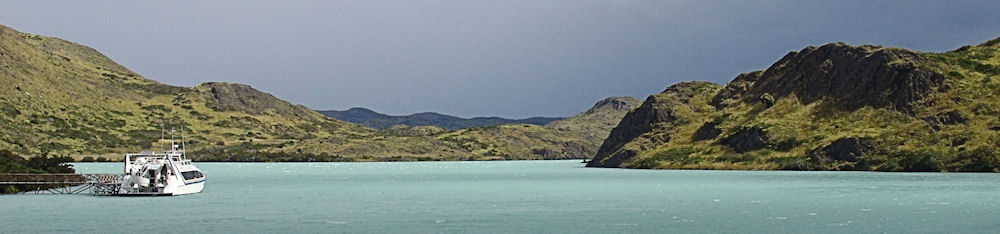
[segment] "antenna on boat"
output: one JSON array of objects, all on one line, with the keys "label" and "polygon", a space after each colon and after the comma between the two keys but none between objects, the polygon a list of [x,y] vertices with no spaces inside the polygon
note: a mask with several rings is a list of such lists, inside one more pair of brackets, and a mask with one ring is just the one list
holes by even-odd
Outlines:
[{"label": "antenna on boat", "polygon": [[182,151],[185,152],[186,152],[186,146],[185,141],[186,141],[184,137],[184,129],[182,125],[181,127],[181,131],[182,143],[181,141],[182,145]]},{"label": "antenna on boat", "polygon": [[[161,136],[160,141],[164,140],[164,136],[165,128],[163,122],[161,122]],[[165,152],[164,148],[161,146],[163,146],[162,143],[160,143],[161,151]]]},{"label": "antenna on boat", "polygon": [[171,130],[171,151],[175,151],[176,150],[176,146],[174,138],[174,134],[175,130],[173,127]]}]

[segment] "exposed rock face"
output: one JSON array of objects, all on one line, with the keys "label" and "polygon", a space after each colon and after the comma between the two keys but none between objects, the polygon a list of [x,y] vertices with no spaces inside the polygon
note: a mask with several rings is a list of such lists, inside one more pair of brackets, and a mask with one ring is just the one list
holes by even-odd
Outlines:
[{"label": "exposed rock face", "polygon": [[717,128],[717,123],[713,122],[707,122],[701,126],[694,134],[692,141],[699,141],[713,139],[717,137],[721,134],[721,129]]},{"label": "exposed rock face", "polygon": [[765,71],[743,74],[734,79],[728,86],[713,99],[713,105],[719,108],[725,107],[725,101],[730,99],[749,101],[768,93],[778,99],[794,94],[805,104],[827,99],[829,104],[841,109],[852,110],[866,106],[891,108],[906,113],[912,113],[913,105],[930,91],[942,88],[943,75],[921,68],[917,65],[928,60],[916,52],[895,48],[884,48],[876,46],[851,46],[841,43],[833,43],[818,47],[808,47],[798,52],[789,53]]},{"label": "exposed rock face", "polygon": [[929,117],[922,119],[927,123],[935,130],[940,130],[943,125],[952,125],[964,123],[967,121],[959,112],[955,111],[950,111],[948,112],[942,113],[932,117]]},{"label": "exposed rock face", "polygon": [[604,167],[617,167],[625,160],[632,157],[636,153],[627,151],[621,152],[617,152],[620,148],[640,135],[647,132],[651,131],[654,124],[673,121],[674,119],[669,110],[660,110],[653,107],[658,100],[651,96],[638,108],[627,114],[622,120],[617,127],[613,129],[608,137],[601,146],[591,162],[586,166],[591,167],[595,166]]},{"label": "exposed rock face", "polygon": [[739,101],[739,98],[750,89],[753,84],[761,77],[762,72],[758,72],[744,73],[739,75],[727,84],[711,101],[711,105],[719,109],[721,109],[727,106],[726,101]]},{"label": "exposed rock face", "polygon": [[749,128],[747,129],[743,129],[730,136],[725,139],[723,139],[721,143],[728,146],[738,153],[742,153],[767,147],[770,142],[768,135],[758,128]]},{"label": "exposed rock face", "polygon": [[634,103],[635,98],[631,97],[609,97],[598,102],[591,108],[586,113],[590,113],[598,111],[602,108],[610,108],[614,110],[630,110],[635,108]]},{"label": "exposed rock face", "polygon": [[[633,150],[622,148],[625,144],[632,141],[638,137],[657,128],[668,128],[676,120],[671,105],[675,103],[686,104],[696,93],[697,87],[709,85],[714,86],[718,85],[705,82],[683,82],[669,87],[659,95],[650,96],[644,103],[634,110],[628,113],[613,130],[601,146],[591,162],[586,166],[591,167],[617,167],[637,154]],[[658,142],[666,142],[670,140],[670,135],[660,135],[653,139]]]},{"label": "exposed rock face", "polygon": [[857,158],[866,153],[872,150],[871,146],[863,142],[867,140],[856,138],[841,138],[824,147],[815,150],[814,153],[826,160],[846,161],[853,162],[857,161]]}]

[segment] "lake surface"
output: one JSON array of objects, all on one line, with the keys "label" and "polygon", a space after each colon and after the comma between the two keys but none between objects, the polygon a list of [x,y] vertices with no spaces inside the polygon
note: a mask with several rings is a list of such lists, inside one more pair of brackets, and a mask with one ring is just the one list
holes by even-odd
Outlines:
[{"label": "lake surface", "polygon": [[[178,232],[437,233],[721,233],[817,232],[822,233],[1000,233],[1000,174],[831,172],[761,171],[692,171],[583,168],[583,163],[572,161],[415,162],[343,163],[197,163],[207,177],[205,192],[199,194],[171,197],[95,197],[87,195],[0,195],[0,233],[70,232],[132,233],[141,231]],[[118,173],[120,163],[77,163],[79,173]]]}]

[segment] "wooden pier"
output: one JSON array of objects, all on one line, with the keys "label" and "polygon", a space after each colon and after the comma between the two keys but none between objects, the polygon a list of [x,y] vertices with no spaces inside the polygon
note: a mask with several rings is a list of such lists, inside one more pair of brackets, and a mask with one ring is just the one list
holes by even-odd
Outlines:
[{"label": "wooden pier", "polygon": [[0,174],[0,185],[15,185],[23,187],[34,188],[33,191],[22,192],[21,194],[80,194],[88,192],[93,195],[98,196],[117,195],[122,182],[123,175],[119,174],[33,174],[22,173],[18,174]]}]

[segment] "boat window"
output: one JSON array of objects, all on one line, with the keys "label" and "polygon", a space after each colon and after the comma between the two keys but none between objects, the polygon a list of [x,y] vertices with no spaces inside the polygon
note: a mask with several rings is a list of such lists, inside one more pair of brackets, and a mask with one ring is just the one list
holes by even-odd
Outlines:
[{"label": "boat window", "polygon": [[203,174],[199,171],[189,171],[185,172],[182,172],[182,174],[185,180],[189,180],[203,177]]},{"label": "boat window", "polygon": [[194,178],[194,176],[193,172],[182,172],[182,174],[185,180],[195,179]]}]

